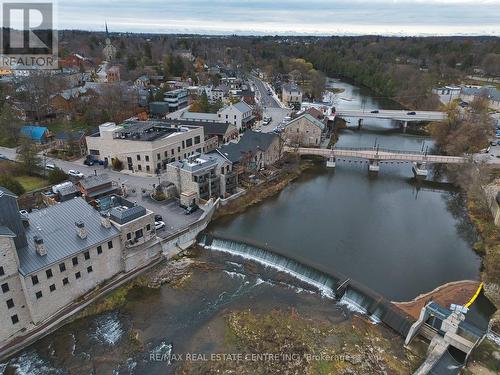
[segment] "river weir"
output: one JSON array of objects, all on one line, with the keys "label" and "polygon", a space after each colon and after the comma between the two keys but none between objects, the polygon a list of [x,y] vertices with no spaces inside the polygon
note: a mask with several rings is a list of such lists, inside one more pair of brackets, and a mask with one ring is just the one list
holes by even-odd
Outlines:
[{"label": "river weir", "polygon": [[301,261],[281,255],[278,251],[265,249],[262,245],[252,244],[231,239],[214,236],[207,234],[202,234],[199,238],[199,245],[210,250],[229,254],[259,263],[265,266],[287,274],[318,289],[322,296],[335,300],[340,304],[345,306],[352,311],[365,314],[375,323],[383,322],[405,337],[414,320],[382,296],[357,282],[345,277],[333,270],[324,271],[312,267]]}]

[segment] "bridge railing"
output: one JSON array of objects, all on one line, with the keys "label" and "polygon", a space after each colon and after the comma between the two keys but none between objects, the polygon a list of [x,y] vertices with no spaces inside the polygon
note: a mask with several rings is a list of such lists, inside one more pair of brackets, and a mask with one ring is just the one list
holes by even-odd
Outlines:
[{"label": "bridge railing", "polygon": [[375,151],[402,154],[410,154],[414,155],[416,154],[420,154],[425,155],[423,154],[425,153],[420,150],[411,151],[405,150],[389,149],[385,148],[367,147],[342,147],[334,146],[333,150],[352,151]]}]

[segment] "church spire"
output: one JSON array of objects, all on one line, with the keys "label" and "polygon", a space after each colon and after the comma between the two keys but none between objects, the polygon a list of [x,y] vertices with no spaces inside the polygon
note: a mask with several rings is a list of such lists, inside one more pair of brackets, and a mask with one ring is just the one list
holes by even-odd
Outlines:
[{"label": "church spire", "polygon": [[109,33],[107,23],[107,21],[105,21],[105,27],[106,37],[109,37]]}]

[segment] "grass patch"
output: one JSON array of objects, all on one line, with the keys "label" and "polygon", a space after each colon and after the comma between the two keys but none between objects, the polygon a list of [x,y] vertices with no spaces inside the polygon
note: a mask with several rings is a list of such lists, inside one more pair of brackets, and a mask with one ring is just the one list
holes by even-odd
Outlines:
[{"label": "grass patch", "polygon": [[40,177],[34,176],[22,175],[20,176],[14,176],[15,181],[16,180],[22,185],[26,192],[28,192],[42,188],[47,186],[50,185],[47,179]]}]

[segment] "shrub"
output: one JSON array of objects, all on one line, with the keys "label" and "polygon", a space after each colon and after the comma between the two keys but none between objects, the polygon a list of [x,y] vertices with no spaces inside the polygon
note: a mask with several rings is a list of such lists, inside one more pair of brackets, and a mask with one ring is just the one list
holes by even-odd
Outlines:
[{"label": "shrub", "polygon": [[53,185],[59,183],[68,179],[68,175],[61,169],[60,168],[56,168],[56,169],[50,171],[48,175],[48,179],[49,183]]},{"label": "shrub", "polygon": [[12,192],[17,195],[22,195],[25,191],[25,190],[21,184],[16,180],[10,176],[6,175],[2,175],[1,177],[0,175],[0,186],[4,187]]}]

